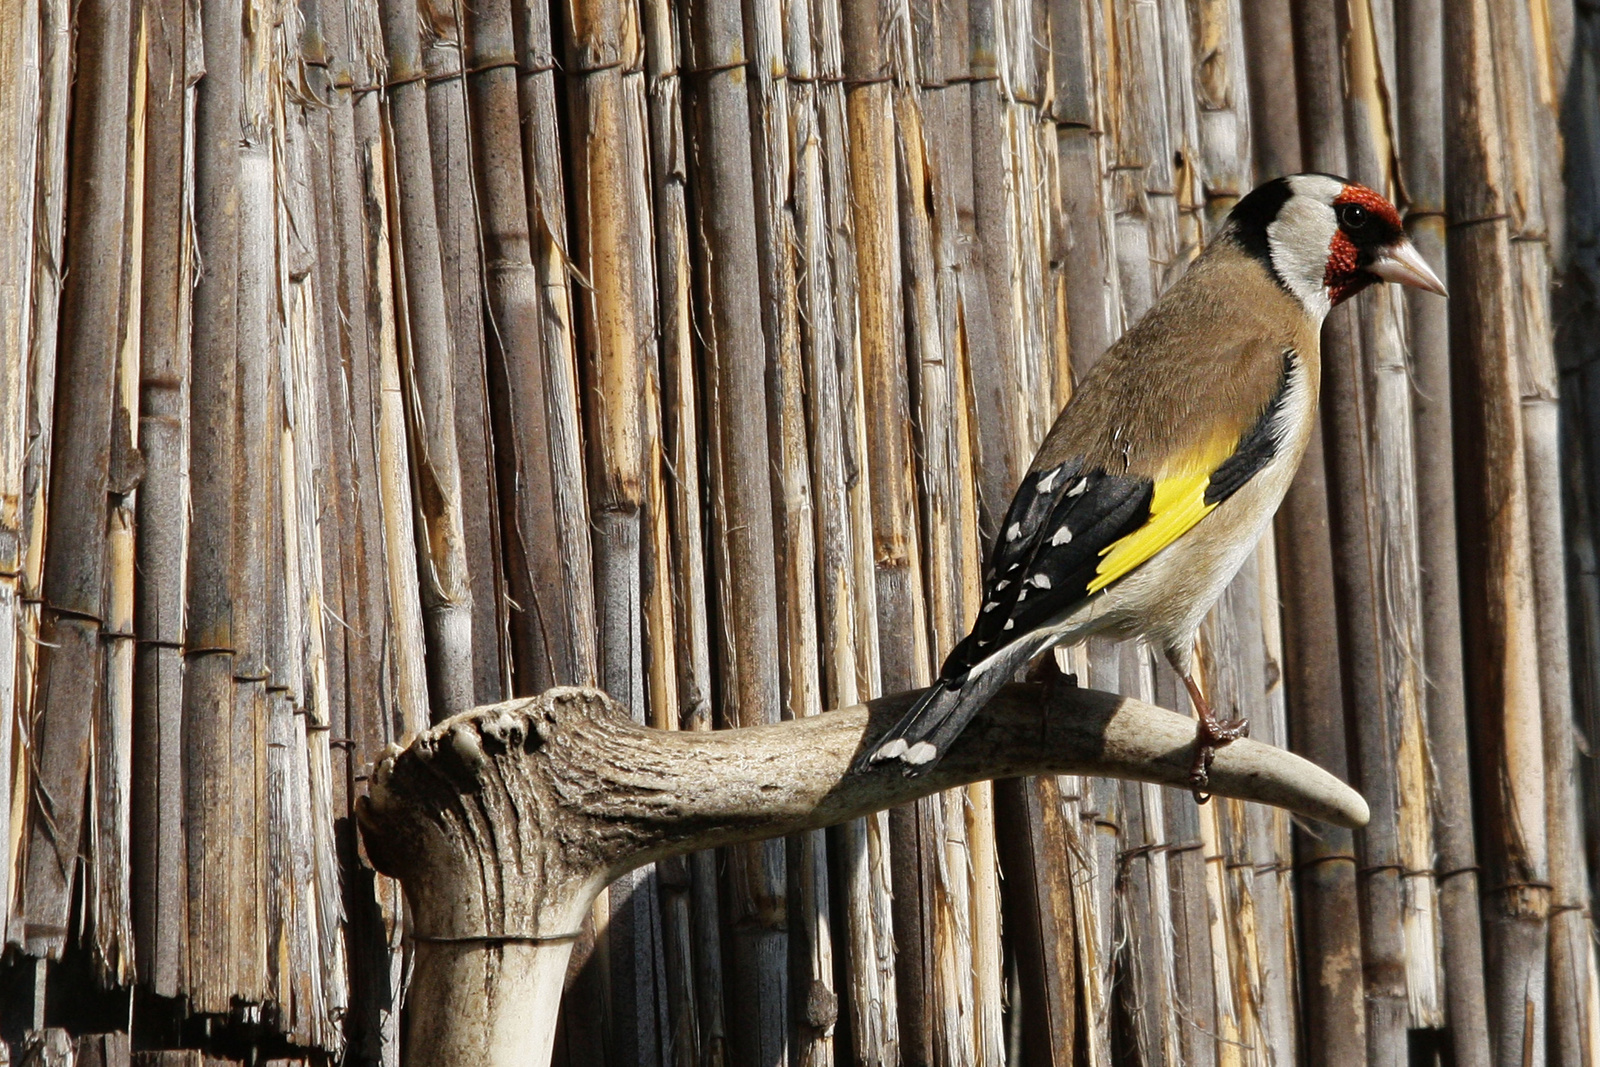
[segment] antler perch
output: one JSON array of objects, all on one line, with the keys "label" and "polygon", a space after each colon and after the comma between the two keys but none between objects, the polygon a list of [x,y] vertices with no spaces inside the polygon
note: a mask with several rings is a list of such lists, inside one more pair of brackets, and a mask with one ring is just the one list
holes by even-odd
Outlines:
[{"label": "antler perch", "polygon": [[[847,774],[854,758],[899,718],[916,693],[901,694],[840,711],[771,726],[712,732],[667,732],[636,725],[598,690],[562,689],[463,713],[432,728],[381,762],[358,809],[372,861],[406,888],[416,952],[405,1057],[412,1064],[547,1064],[572,936],[599,890],[628,869],[663,857],[827,826],[976,780],[1029,774],[1082,773],[1186,786],[1196,741],[1195,720],[1118,695],[1050,683],[1008,686],[989,704],[931,772],[911,779],[890,768],[867,774]],[[1217,795],[1264,802],[1347,827],[1364,826],[1369,809],[1358,793],[1312,763],[1266,744],[1241,739],[1218,751],[1208,786]]]}]

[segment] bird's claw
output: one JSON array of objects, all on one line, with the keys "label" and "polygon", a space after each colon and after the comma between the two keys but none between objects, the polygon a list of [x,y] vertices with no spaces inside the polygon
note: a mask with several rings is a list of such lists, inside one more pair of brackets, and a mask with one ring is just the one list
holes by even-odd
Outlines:
[{"label": "bird's claw", "polygon": [[1246,719],[1218,720],[1202,717],[1197,734],[1197,748],[1189,779],[1191,789],[1198,804],[1205,804],[1211,798],[1204,790],[1209,780],[1209,771],[1217,748],[1249,735],[1249,724]]}]

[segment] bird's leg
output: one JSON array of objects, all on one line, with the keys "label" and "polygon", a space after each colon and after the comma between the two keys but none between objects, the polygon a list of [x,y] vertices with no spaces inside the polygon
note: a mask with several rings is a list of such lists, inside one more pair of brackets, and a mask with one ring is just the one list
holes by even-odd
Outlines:
[{"label": "bird's leg", "polygon": [[1216,718],[1209,704],[1191,675],[1185,672],[1183,679],[1198,716],[1197,749],[1189,780],[1198,803],[1204,803],[1209,797],[1203,791],[1208,781],[1209,771],[1216,749],[1232,741],[1248,736],[1249,722],[1242,718],[1234,720],[1220,720]]}]

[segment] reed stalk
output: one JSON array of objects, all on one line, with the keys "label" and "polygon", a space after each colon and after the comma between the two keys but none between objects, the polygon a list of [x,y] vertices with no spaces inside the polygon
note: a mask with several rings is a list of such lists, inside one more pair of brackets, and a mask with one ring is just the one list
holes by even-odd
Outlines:
[{"label": "reed stalk", "polygon": [[[1360,319],[1369,443],[1363,476],[1391,489],[1381,495],[1367,491],[1374,558],[1373,576],[1383,692],[1382,721],[1371,715],[1358,719],[1359,773],[1364,784],[1375,765],[1395,800],[1393,822],[1381,817],[1364,834],[1364,862],[1369,869],[1395,863],[1398,872],[1371,871],[1366,888],[1369,914],[1374,916],[1365,953],[1381,969],[1396,967],[1405,980],[1395,988],[1393,1057],[1405,1057],[1405,1028],[1434,1028],[1443,1022],[1433,856],[1429,757],[1426,748],[1423,668],[1427,661],[1422,632],[1411,391],[1407,379],[1405,299],[1397,288],[1383,285],[1360,304]],[[1360,3],[1348,9],[1347,126],[1352,176],[1400,200],[1400,174],[1394,170],[1394,130],[1398,118],[1391,86],[1396,85],[1394,21],[1388,11]],[[1400,938],[1384,932],[1385,948],[1378,948],[1380,908],[1386,925],[1397,920]],[[1369,979],[1369,1008],[1376,985]]]},{"label": "reed stalk", "polygon": [[1535,589],[1529,566],[1529,501],[1517,372],[1514,359],[1516,316],[1513,265],[1500,96],[1503,90],[1497,75],[1489,4],[1475,3],[1445,9],[1445,53],[1458,58],[1446,68],[1446,202],[1449,206],[1449,269],[1457,297],[1450,303],[1456,453],[1460,530],[1472,532],[1460,541],[1466,662],[1476,665],[1468,681],[1468,700],[1474,719],[1474,768],[1483,815],[1485,975],[1491,1046],[1496,1062],[1519,1057],[1523,1048],[1543,1048],[1549,883]]},{"label": "reed stalk", "polygon": [[[534,263],[518,105],[517,52],[511,3],[502,0],[462,10],[466,89],[465,106],[469,135],[471,192],[465,199],[478,214],[477,245],[455,254],[472,265],[458,283],[462,293],[475,278],[482,287],[484,326],[479,339],[474,325],[467,328],[468,339],[483,345],[482,392],[458,397],[458,424],[465,423],[475,450],[489,449],[483,472],[488,481],[467,494],[492,502],[487,517],[494,519],[493,537],[468,536],[482,548],[493,547],[497,557],[490,567],[474,562],[474,574],[495,574],[496,594],[490,612],[478,608],[473,627],[491,626],[508,647],[494,658],[501,685],[509,692],[517,675],[519,623],[529,618],[547,627],[543,599],[560,601],[563,588],[551,482],[553,471],[548,399],[542,369],[547,357],[540,328],[540,286]],[[521,668],[554,680],[552,665],[536,656]],[[476,658],[480,692],[487,660],[480,643]],[[458,372],[472,382],[474,369],[458,352]],[[480,426],[467,409],[480,405]]]},{"label": "reed stalk", "polygon": [[[767,420],[764,352],[768,351],[761,306],[748,80],[744,67],[744,32],[739,6],[717,0],[685,10],[694,118],[690,153],[701,169],[694,190],[703,247],[701,266],[707,402],[705,416],[710,467],[712,563],[716,574],[716,599],[712,614],[723,682],[720,721],[727,726],[779,721],[783,711],[779,676],[771,667],[781,660],[772,489],[769,470],[772,447]],[[729,1028],[731,1061],[773,1061],[786,1055],[790,1038],[788,937],[779,920],[788,908],[786,846],[780,841],[729,849],[725,856],[728,892],[724,904],[732,918],[731,1017],[752,1020],[752,1026]]]},{"label": "reed stalk", "polygon": [[[16,192],[0,213],[0,349],[15,355],[0,361],[0,768],[11,769],[15,738],[24,721],[17,714],[28,705],[26,692],[17,692],[23,665],[17,642],[23,631],[24,606],[20,603],[25,547],[23,531],[33,317],[35,220],[40,204],[32,192],[39,187],[41,100],[41,11],[35,6],[23,6],[7,11],[0,25],[0,113],[10,117],[2,132],[4,158],[0,162],[0,182]],[[13,814],[8,797],[0,800],[0,834],[7,847],[0,861],[0,943],[7,939],[13,892]]]},{"label": "reed stalk", "polygon": [[[926,683],[929,670],[927,607],[917,514],[917,491],[908,376],[904,357],[909,337],[903,302],[907,280],[899,196],[897,141],[909,122],[921,125],[911,88],[915,78],[908,11],[902,4],[847,3],[842,6],[843,60],[849,128],[849,193],[855,237],[862,402],[867,412],[878,413],[866,421],[866,457],[870,480],[871,538],[881,685],[888,693]],[[930,803],[890,811],[898,1025],[902,1057],[912,1062],[930,1061],[952,1041],[950,1022],[963,991],[940,980],[940,905],[936,887],[948,856],[935,828],[946,824]],[[959,957],[960,937],[944,943]],[[966,875],[950,872],[945,886]]]},{"label": "reed stalk", "polygon": [[[1379,834],[1357,838],[1355,856],[1367,870],[1358,898],[1338,902],[1359,907],[1359,924],[1349,913],[1304,906],[1309,923],[1341,915],[1341,926],[1327,931],[1338,948],[1308,939],[1308,954],[1323,950],[1339,961],[1342,982],[1324,984],[1323,991],[1340,997],[1318,1027],[1340,1035],[1335,1044],[1308,1051],[1328,1062],[1365,1062],[1368,1056],[1386,1062],[1403,1053],[1405,993],[1396,858],[1396,783],[1386,775],[1382,759],[1389,708],[1376,628],[1379,622],[1374,546],[1378,530],[1361,496],[1368,488],[1370,402],[1364,390],[1361,320],[1348,304],[1330,314],[1322,333],[1326,485],[1332,574],[1341,661],[1350,665],[1343,678],[1344,707],[1330,723],[1308,724],[1308,740],[1328,729],[1344,732],[1346,720],[1352,724],[1347,756],[1352,774],[1366,767],[1372,785],[1383,790]],[[1347,117],[1340,43],[1346,30],[1332,9],[1300,4],[1294,8],[1304,166],[1341,175],[1350,168],[1350,121]],[[1358,873],[1308,844],[1300,862],[1338,864],[1311,876],[1311,883]],[[1368,989],[1359,965],[1369,952],[1386,964],[1369,976],[1381,985]],[[1360,1027],[1352,1026],[1348,1012],[1361,1012]],[[1305,679],[1312,686],[1321,686],[1320,671]]]},{"label": "reed stalk", "polygon": [[[1600,468],[1600,440],[1591,414],[1597,383],[1594,354],[1597,266],[1594,253],[1597,212],[1596,185],[1591,174],[1600,148],[1600,125],[1583,100],[1597,85],[1595,58],[1600,52],[1600,29],[1595,12],[1582,8],[1562,33],[1555,34],[1554,63],[1560,73],[1552,103],[1560,109],[1564,153],[1562,210],[1559,225],[1552,225],[1556,272],[1560,285],[1552,294],[1557,359],[1560,369],[1564,515],[1568,556],[1568,591],[1573,622],[1571,660],[1574,672],[1572,685],[1577,727],[1587,735],[1595,732],[1600,704],[1600,567],[1596,566],[1594,488]],[[1581,848],[1591,888],[1595,878],[1596,796],[1595,761],[1580,752],[1577,764],[1583,837],[1581,843],[1560,842],[1558,847]],[[1590,1022],[1583,1037],[1585,1052],[1592,1056],[1600,1041]],[[1591,1008],[1597,995],[1595,970],[1590,971]],[[1591,902],[1586,921],[1594,923]],[[1551,21],[1564,7],[1556,4]]]},{"label": "reed stalk", "polygon": [[[562,581],[552,502],[549,414],[541,367],[546,359],[539,329],[539,278],[534,269],[517,104],[517,51],[509,1],[462,10],[462,55],[451,68],[451,51],[435,41],[428,54],[441,69],[434,81],[466,79],[465,95],[429,94],[430,123],[451,145],[444,165],[435,165],[435,195],[449,204],[446,255],[458,349],[456,371],[464,387],[456,398],[459,437],[469,442],[476,459],[461,466],[481,481],[464,490],[467,536],[474,574],[495,586],[493,598],[474,598],[474,655],[477,690],[509,688],[514,672],[511,649],[494,649],[501,639],[513,644],[524,616],[547,625],[541,600],[560,597]],[[549,683],[559,674],[546,656],[529,655],[522,669]],[[502,620],[499,605],[523,605],[522,611]],[[495,640],[478,640],[479,633],[493,633]],[[515,561],[507,572],[500,558]]]},{"label": "reed stalk", "polygon": [[[666,729],[711,729],[712,656],[707,614],[705,556],[700,518],[702,503],[697,357],[693,334],[693,291],[679,37],[683,28],[671,4],[654,0],[643,8],[648,95],[661,354],[660,390],[661,454],[656,461],[667,486],[659,506],[670,529],[669,568],[673,648],[669,652],[677,666],[675,694],[663,694],[658,705],[671,710]],[[727,1046],[715,852],[662,863],[664,950],[670,967],[668,993],[676,1063],[727,1063]]]},{"label": "reed stalk", "polygon": [[[1489,1053],[1479,909],[1479,879],[1469,764],[1456,528],[1454,522],[1421,523],[1418,542],[1427,673],[1427,720],[1434,789],[1434,825],[1446,1018],[1457,1063],[1488,1064]],[[1405,190],[1407,232],[1422,254],[1439,268],[1446,263],[1444,123],[1436,105],[1445,88],[1442,6],[1421,0],[1397,7],[1398,81],[1396,88],[1402,184]],[[1419,293],[1407,296],[1416,439],[1415,457],[1419,514],[1448,516],[1456,514],[1455,462],[1452,452],[1425,443],[1451,439],[1452,425],[1448,306]]]},{"label": "reed stalk", "polygon": [[[801,319],[817,548],[818,618],[822,688],[827,705],[881,691],[870,507],[871,474],[865,458],[866,424],[857,329],[855,232],[850,198],[849,145],[839,0],[812,0],[809,48],[803,45],[799,26],[787,38],[792,99],[815,98],[814,137],[796,137],[801,194],[796,199],[796,235],[799,242]],[[842,932],[845,981],[839,1006],[841,1025],[837,1041],[848,1035],[850,1052],[863,1064],[893,1063],[899,1039],[889,865],[889,815],[885,812],[845,824],[830,835],[830,858],[845,920]]]},{"label": "reed stalk", "polygon": [[79,837],[85,816],[86,787],[94,751],[91,728],[99,714],[105,664],[99,639],[107,616],[109,494],[137,481],[135,462],[124,447],[120,469],[110,462],[125,293],[122,254],[125,238],[129,135],[131,30],[126,11],[91,9],[90,14],[108,19],[104,38],[76,49],[75,106],[78,115],[95,115],[100,126],[76,124],[70,133],[64,261],[77,266],[65,273],[61,294],[61,335],[56,378],[67,386],[56,407],[50,490],[52,529],[71,539],[45,557],[37,704],[28,730],[38,789],[59,800],[48,813],[35,808],[28,827],[20,909],[28,921],[27,945],[32,954],[59,958],[66,944]]},{"label": "reed stalk", "polygon": [[[987,297],[971,270],[972,154],[969,13],[963,6],[919,3],[911,7],[920,92],[898,97],[903,257],[916,310],[916,326],[909,334],[921,487],[922,557],[926,560],[927,606],[935,662],[963,636],[981,601],[981,551],[970,388],[973,342],[988,314]],[[961,1012],[959,1022],[947,1018],[940,1029],[947,1062],[999,1063],[1004,1057],[998,869],[993,787],[982,783],[939,798],[947,834],[936,899],[941,927],[934,930],[943,1007]]]},{"label": "reed stalk", "polygon": [[1590,930],[1583,911],[1590,896],[1586,875],[1578,859],[1567,586],[1562,535],[1558,373],[1553,350],[1550,312],[1552,218],[1559,218],[1560,202],[1546,202],[1545,156],[1555,151],[1552,71],[1543,13],[1496,3],[1490,7],[1490,30],[1501,87],[1500,104],[1514,268],[1512,300],[1528,496],[1530,560],[1538,633],[1550,887],[1548,990],[1550,1061],[1564,1065],[1584,1062],[1584,1042],[1594,1031]]},{"label": "reed stalk", "polygon": [[461,504],[461,473],[455,421],[456,406],[455,353],[444,275],[438,204],[432,173],[433,148],[428,122],[428,90],[416,0],[383,0],[380,6],[386,59],[385,155],[393,162],[391,224],[396,230],[396,298],[403,326],[397,332],[407,404],[407,427],[415,460],[411,472],[423,617],[428,636],[430,709],[433,716],[445,716],[473,704],[473,605]]},{"label": "reed stalk", "polygon": [[189,866],[189,994],[203,1010],[224,1011],[235,988],[233,966],[246,953],[234,928],[246,917],[230,889],[234,789],[231,729],[234,638],[231,623],[231,572],[234,529],[230,518],[236,435],[236,334],[239,231],[237,214],[226,210],[239,188],[237,115],[241,96],[239,43],[233,30],[220,27],[225,18],[203,24],[206,78],[196,94],[195,239],[209,252],[193,296],[192,387],[190,401],[191,448],[208,457],[207,465],[191,468],[191,537],[189,542],[186,664],[184,678],[185,772]]},{"label": "reed stalk", "polygon": [[93,821],[85,828],[88,858],[84,890],[92,941],[91,954],[97,976],[107,987],[131,983],[134,976],[134,935],[132,930],[130,852],[135,650],[135,521],[138,485],[146,469],[139,445],[142,333],[131,324],[140,320],[142,308],[145,163],[149,84],[145,78],[151,29],[143,12],[130,27],[127,161],[125,165],[124,242],[127,258],[122,267],[122,309],[112,388],[112,477],[107,500],[105,616],[102,633],[105,644],[104,700],[94,730],[89,786]]},{"label": "reed stalk", "polygon": [[[976,505],[969,440],[962,434],[966,401],[963,326],[956,240],[960,234],[953,177],[971,168],[968,93],[951,99],[949,78],[960,79],[967,69],[964,19],[920,6],[911,10],[918,86],[895,91],[900,252],[907,303],[908,388],[918,457],[920,558],[925,560],[923,603],[936,662],[964,634],[978,589]],[[953,1064],[988,1062],[1005,1054],[1000,1036],[999,958],[991,952],[993,928],[975,924],[997,921],[993,864],[980,870],[975,852],[994,854],[992,822],[969,818],[967,791],[952,791],[922,802],[918,815],[922,837],[920,884],[925,927],[922,975],[935,1058]]]},{"label": "reed stalk", "polygon": [[[421,728],[429,720],[423,624],[416,580],[416,555],[393,285],[388,164],[383,145],[380,85],[383,60],[382,27],[376,4],[327,4],[319,5],[314,29],[324,42],[328,87],[325,136],[326,178],[315,183],[318,231],[338,235],[318,255],[318,279],[322,284],[322,356],[329,388],[317,413],[333,445],[326,454],[331,488],[322,498],[339,536],[324,538],[325,594],[342,625],[327,628],[330,675],[343,681],[329,690],[330,790],[337,810],[347,810],[371,763],[387,744]],[[398,885],[368,872],[353,840],[342,833],[337,843],[342,870],[357,872],[346,880],[342,903],[348,918],[350,1006],[344,1029],[351,1047],[374,1057],[395,1056],[398,1049],[398,990],[393,962],[400,942]]]},{"label": "reed stalk", "polygon": [[[317,141],[324,132],[321,108],[295,108],[276,147],[286,191],[278,217],[278,286],[289,304],[279,372],[283,402],[278,464],[282,522],[281,697],[288,713],[285,802],[290,810],[281,837],[282,872],[279,877],[290,934],[290,1001],[283,1007],[298,1042],[311,1047],[340,1048],[344,1042],[340,1023],[350,1004],[334,822],[327,643],[322,626],[327,567],[316,499],[326,490],[321,397],[326,394],[323,318],[317,299],[318,249],[304,236],[316,232],[318,206],[313,173],[318,162]],[[292,62],[322,59],[313,10],[300,29]]]},{"label": "reed stalk", "polygon": [[144,771],[133,778],[133,920],[139,978],[162,996],[175,996],[184,986],[187,959],[182,949],[187,926],[187,862],[183,823],[183,650],[185,642],[185,565],[189,527],[189,373],[194,236],[188,207],[193,175],[193,99],[190,37],[199,35],[178,4],[166,4],[147,21],[150,38],[143,75],[147,85],[144,174],[139,446],[147,465],[138,496],[134,630],[145,639],[136,652],[132,759]]},{"label": "reed stalk", "polygon": [[513,43],[517,50],[518,107],[530,248],[538,288],[535,306],[542,356],[538,365],[512,364],[505,398],[511,430],[496,429],[497,448],[517,477],[517,491],[502,505],[510,589],[516,606],[511,619],[517,692],[539,692],[551,683],[588,684],[597,676],[594,577],[580,419],[580,400],[569,269],[568,224],[556,85],[556,69],[549,5],[513,0],[511,11]]},{"label": "reed stalk", "polygon": [[[491,207],[483,198],[477,174],[483,142],[493,135],[484,124],[493,121],[469,100],[471,85],[490,73],[511,84],[515,77],[509,65],[469,76],[467,70],[482,70],[468,36],[473,9],[458,0],[428,6],[428,32],[421,42],[435,204],[437,208],[441,282],[453,356],[454,425],[459,472],[462,538],[470,589],[472,691],[475,703],[509,697],[510,667],[505,579],[496,475],[497,466],[488,383],[488,253],[485,229]],[[491,61],[511,63],[510,24],[503,31],[505,50]],[[518,157],[516,139],[500,147],[508,162]],[[519,193],[516,170],[507,171],[502,180]],[[502,121],[510,120],[517,112],[502,99]]]},{"label": "reed stalk", "polygon": [[[576,304],[583,359],[590,513],[594,559],[599,681],[643,722],[647,714],[641,603],[644,553],[645,401],[655,326],[654,258],[648,245],[637,247],[634,236],[651,232],[641,29],[635,5],[604,1],[575,5],[568,25],[567,54],[572,122],[587,134],[572,158],[577,267],[588,282]],[[642,869],[612,888],[609,935],[612,1042],[626,1057],[658,1058],[656,966],[654,957],[659,918],[654,869]]]},{"label": "reed stalk", "polygon": [[54,416],[66,234],[68,131],[74,61],[71,5],[57,2],[39,7],[41,65],[37,167],[38,177],[34,195],[33,254],[30,259],[31,292],[27,390],[27,446],[23,456],[22,497],[20,502],[21,560],[15,719],[10,742],[15,770],[10,789],[7,852],[9,892],[7,907],[12,916],[4,935],[8,943],[22,944],[27,937],[20,910],[30,798],[39,781],[31,761],[16,760],[17,748],[34,722],[42,647],[38,642],[41,632],[46,525],[52,464]]},{"label": "reed stalk", "polygon": [[[805,374],[799,314],[797,235],[790,199],[798,178],[796,153],[791,150],[792,132],[810,117],[788,78],[789,36],[798,34],[809,54],[809,4],[780,5],[766,0],[744,6],[744,40],[747,53],[758,260],[767,366],[769,443],[774,480],[781,698],[788,717],[808,717],[822,711],[816,584],[816,548],[803,387]],[[791,993],[797,1063],[818,1065],[834,1061],[833,1021],[836,1017],[832,942],[828,919],[826,835],[813,832],[789,841],[790,913],[795,923],[790,941]]]}]

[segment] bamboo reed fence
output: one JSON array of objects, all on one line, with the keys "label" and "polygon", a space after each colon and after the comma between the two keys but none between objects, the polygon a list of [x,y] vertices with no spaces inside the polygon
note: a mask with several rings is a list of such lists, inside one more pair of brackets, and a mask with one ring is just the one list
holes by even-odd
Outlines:
[{"label": "bamboo reed fence", "polygon": [[[1600,8],[1586,0],[460,0],[11,0],[0,5],[0,758],[11,788],[0,805],[0,1051],[34,1064],[398,1063],[408,952],[401,894],[365,861],[351,809],[384,749],[454,711],[562,684],[601,685],[640,722],[687,731],[783,720],[926,684],[977,608],[983,551],[1034,448],[1086,366],[1173,281],[1257,180],[1306,168],[1347,174],[1391,195],[1452,300],[1373,290],[1327,322],[1323,424],[1276,525],[1204,626],[1200,661],[1211,702],[1357,785],[1374,811],[1364,832],[1298,824],[1276,809],[1079,776],[985,783],[832,829],[653,865],[602,892],[573,959],[556,1056],[568,1065],[1600,1064],[1600,988],[1589,892],[1600,854]],[[1089,643],[1060,658],[1084,682],[1183,710],[1183,688],[1146,648]]]}]

